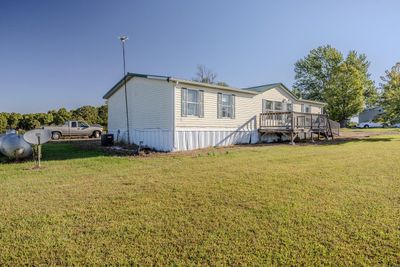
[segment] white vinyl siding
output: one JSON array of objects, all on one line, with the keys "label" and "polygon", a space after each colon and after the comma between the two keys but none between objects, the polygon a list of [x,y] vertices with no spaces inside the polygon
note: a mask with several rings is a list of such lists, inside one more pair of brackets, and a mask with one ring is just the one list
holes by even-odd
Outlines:
[{"label": "white vinyl siding", "polygon": [[[117,91],[107,100],[108,110],[108,127],[109,131],[113,131],[117,132],[118,130],[121,132],[126,132],[127,126],[126,120],[125,101],[125,96],[124,91],[125,90],[121,89]],[[117,139],[117,136],[113,137]]]},{"label": "white vinyl siding", "polygon": [[[208,128],[222,128],[220,127],[243,129],[256,129],[260,113],[264,112],[263,100],[274,101],[287,104],[282,106],[286,110],[292,103],[292,111],[301,112],[301,100],[294,99],[293,97],[283,90],[279,88],[274,88],[262,93],[256,95],[243,93],[239,92],[235,92],[235,110],[234,119],[222,119],[218,117],[219,102],[220,104],[218,93],[232,95],[232,91],[198,86],[191,86],[191,89],[199,90],[203,90],[204,94],[203,98],[204,102],[204,118],[200,118],[195,116],[189,116],[187,117],[181,116],[181,100],[182,88],[186,88],[184,84],[175,86],[177,87],[175,98],[176,126],[177,128],[188,127],[201,129]],[[321,109],[322,105],[312,104],[312,113],[321,113]]]},{"label": "white vinyl siding", "polygon": [[172,115],[173,111],[172,102],[173,104],[173,85],[165,81],[156,80],[141,78],[132,78],[128,84],[128,106],[129,111],[130,127],[137,128],[153,128],[172,129],[173,119]]},{"label": "white vinyl siding", "polygon": [[181,98],[182,90],[180,89],[187,87],[183,84],[177,85],[175,101],[176,127],[183,127],[202,128],[207,127],[224,128],[238,128],[243,126],[247,128],[255,129],[256,125],[256,120],[255,113],[261,113],[261,107],[256,108],[257,102],[262,100],[256,100],[257,95],[238,92],[234,93],[234,100],[233,118],[218,118],[218,93],[232,95],[232,91],[196,86],[191,86],[191,89],[203,90],[203,103],[204,101],[203,117],[189,116],[185,117],[181,115],[181,107],[182,103]]},{"label": "white vinyl siding", "polygon": [[[173,137],[172,139],[174,108],[173,104],[174,96],[173,84],[166,81],[150,79],[136,77],[129,80],[127,84],[129,124],[130,138],[131,142],[138,144],[141,142],[146,146],[159,150],[168,151],[172,149]],[[113,134],[115,139],[127,141],[125,101],[124,88],[122,87],[108,98],[108,131]]]}]

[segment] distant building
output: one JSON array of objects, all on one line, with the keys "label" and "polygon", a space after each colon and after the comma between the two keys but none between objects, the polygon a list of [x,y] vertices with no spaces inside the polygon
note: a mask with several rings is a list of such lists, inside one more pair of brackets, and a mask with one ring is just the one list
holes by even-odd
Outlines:
[{"label": "distant building", "polygon": [[379,107],[370,108],[366,109],[362,112],[358,115],[359,123],[372,121],[378,117],[380,115],[384,114],[384,112],[383,108],[378,106]]}]

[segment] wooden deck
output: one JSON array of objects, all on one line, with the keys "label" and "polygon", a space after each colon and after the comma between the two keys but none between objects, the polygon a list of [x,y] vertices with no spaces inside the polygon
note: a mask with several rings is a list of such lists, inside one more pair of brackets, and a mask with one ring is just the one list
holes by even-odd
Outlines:
[{"label": "wooden deck", "polygon": [[307,138],[307,134],[313,140],[313,135],[317,134],[319,139],[322,134],[328,141],[329,138],[333,139],[335,135],[339,135],[340,127],[339,123],[330,120],[326,114],[301,113],[301,112],[274,111],[272,112],[261,113],[259,119],[259,131],[261,134],[274,133],[286,134],[294,144],[294,140],[300,133],[304,133]]}]

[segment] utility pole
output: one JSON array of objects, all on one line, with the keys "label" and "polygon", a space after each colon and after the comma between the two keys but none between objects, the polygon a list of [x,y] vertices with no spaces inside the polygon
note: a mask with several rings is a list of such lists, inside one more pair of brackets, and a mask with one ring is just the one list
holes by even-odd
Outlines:
[{"label": "utility pole", "polygon": [[129,121],[128,102],[127,90],[126,71],[125,49],[125,43],[128,39],[128,37],[124,35],[123,35],[119,37],[120,40],[122,45],[123,55],[123,60],[124,82],[125,98],[126,116],[127,133],[128,137],[127,136],[128,142],[129,145],[130,143],[130,138]]}]

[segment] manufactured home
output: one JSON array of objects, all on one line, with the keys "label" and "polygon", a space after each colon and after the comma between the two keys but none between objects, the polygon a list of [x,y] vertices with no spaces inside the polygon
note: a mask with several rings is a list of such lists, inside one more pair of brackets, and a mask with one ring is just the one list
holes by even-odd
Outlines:
[{"label": "manufactured home", "polygon": [[[260,142],[271,142],[285,140],[292,140],[299,136],[307,137],[307,134],[319,134],[332,135],[328,118],[323,113],[324,103],[300,99],[293,95],[290,90],[281,83],[270,84],[247,88],[237,88],[203,83],[163,76],[129,73],[102,97],[108,101],[108,130],[116,140],[138,144],[160,151],[180,151],[196,149],[214,146],[224,146],[236,144],[252,144]],[[126,80],[126,91],[124,85]]]}]

